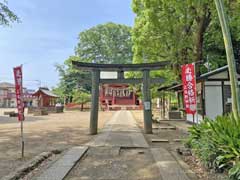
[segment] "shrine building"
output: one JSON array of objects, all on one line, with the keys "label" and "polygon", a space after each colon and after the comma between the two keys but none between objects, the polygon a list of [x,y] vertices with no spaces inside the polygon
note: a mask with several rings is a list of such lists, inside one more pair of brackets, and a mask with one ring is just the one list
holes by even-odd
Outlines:
[{"label": "shrine building", "polygon": [[51,107],[55,108],[55,107],[57,100],[59,97],[52,92],[47,88],[43,87],[40,87],[42,88],[38,88],[40,89],[34,93],[33,96],[37,98],[38,102],[38,107],[46,107],[50,108]]},{"label": "shrine building", "polygon": [[[101,109],[104,110],[119,110],[123,109],[132,110],[137,110],[142,109],[141,103],[137,94],[136,95],[136,90],[132,89],[128,84],[102,84],[100,87],[100,91],[99,96]],[[101,74],[101,78],[106,78],[111,77],[111,78],[115,76],[116,75],[112,72],[102,72]]]}]

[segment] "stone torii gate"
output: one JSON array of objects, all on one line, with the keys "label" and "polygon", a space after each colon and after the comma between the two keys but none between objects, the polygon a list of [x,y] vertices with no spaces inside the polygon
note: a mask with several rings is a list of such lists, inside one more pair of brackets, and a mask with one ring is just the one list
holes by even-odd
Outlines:
[{"label": "stone torii gate", "polygon": [[[144,115],[144,131],[147,135],[152,133],[152,110],[151,106],[150,83],[163,83],[165,79],[161,78],[150,78],[150,70],[159,70],[165,68],[170,62],[166,61],[154,63],[132,64],[107,64],[85,63],[76,61],[72,61],[73,67],[80,70],[87,71],[92,71],[92,101],[91,105],[90,124],[90,134],[92,135],[97,134],[98,126],[98,119],[99,97],[99,84],[115,84],[119,83],[124,84],[136,84],[143,83],[143,93]],[[105,72],[117,72],[118,74],[117,79],[100,79],[100,71]],[[124,73],[129,71],[142,71],[143,73],[142,78],[124,78]]]}]

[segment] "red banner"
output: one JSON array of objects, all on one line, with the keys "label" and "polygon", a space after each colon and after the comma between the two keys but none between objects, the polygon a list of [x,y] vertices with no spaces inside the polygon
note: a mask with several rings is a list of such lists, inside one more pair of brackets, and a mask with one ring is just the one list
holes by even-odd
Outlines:
[{"label": "red banner", "polygon": [[22,66],[19,66],[14,68],[14,73],[15,85],[16,97],[18,113],[18,119],[19,121],[23,121],[24,119],[24,107],[22,94],[23,96],[22,88],[23,90],[22,83]]},{"label": "red banner", "polygon": [[183,92],[183,96],[185,107],[186,113],[189,114],[195,114],[196,112],[197,105],[196,87],[195,69],[195,65],[193,64],[187,64],[182,66],[182,76]]}]

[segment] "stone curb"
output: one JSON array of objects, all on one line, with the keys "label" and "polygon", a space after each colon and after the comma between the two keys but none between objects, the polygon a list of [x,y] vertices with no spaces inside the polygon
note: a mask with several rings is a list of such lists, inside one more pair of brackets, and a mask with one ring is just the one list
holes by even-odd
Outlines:
[{"label": "stone curb", "polygon": [[171,151],[171,153],[173,156],[177,161],[182,168],[183,168],[187,175],[189,177],[193,180],[197,180],[198,178],[196,174],[191,170],[190,166],[186,163],[178,156],[177,152],[173,151]]},{"label": "stone curb", "polygon": [[39,176],[33,179],[40,180],[63,180],[74,167],[84,155],[87,151],[89,147],[87,146],[75,146],[77,147],[73,147],[66,152],[65,153],[65,154],[54,163]]},{"label": "stone curb", "polygon": [[48,158],[54,154],[59,154],[62,152],[59,150],[52,150],[54,151],[47,152],[43,152],[35,157],[31,160],[26,163],[18,168],[17,170],[2,178],[0,179],[3,180],[17,180],[21,178],[37,167],[38,165]]}]

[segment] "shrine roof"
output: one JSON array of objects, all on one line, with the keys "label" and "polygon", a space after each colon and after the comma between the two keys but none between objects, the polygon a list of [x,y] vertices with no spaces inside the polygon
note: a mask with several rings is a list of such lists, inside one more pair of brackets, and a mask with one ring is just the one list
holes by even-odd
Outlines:
[{"label": "shrine roof", "polygon": [[60,97],[58,96],[49,90],[44,88],[41,88],[32,95],[35,96],[36,96],[40,93],[42,93],[46,95],[52,97],[56,98]]},{"label": "shrine roof", "polygon": [[200,79],[207,79],[209,77],[217,74],[228,70],[228,65],[224,66],[220,68],[214,70],[204,74],[200,75],[201,76],[197,78]]}]

